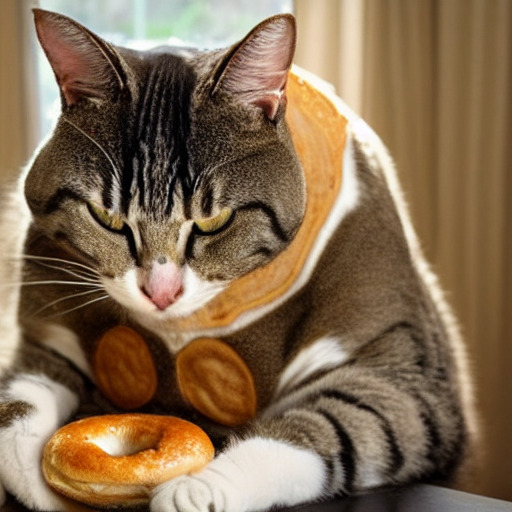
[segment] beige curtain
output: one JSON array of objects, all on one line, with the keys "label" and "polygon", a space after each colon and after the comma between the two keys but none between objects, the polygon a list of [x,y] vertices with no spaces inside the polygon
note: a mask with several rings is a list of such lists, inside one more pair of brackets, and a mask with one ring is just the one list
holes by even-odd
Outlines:
[{"label": "beige curtain", "polygon": [[0,185],[9,179],[17,176],[21,165],[26,162],[36,145],[39,137],[35,51],[33,44],[33,33],[30,8],[37,3],[33,0],[0,0]]},{"label": "beige curtain", "polygon": [[340,95],[377,130],[395,158],[416,226],[428,256],[437,271],[459,317],[471,352],[481,413],[484,424],[484,447],[487,457],[480,473],[477,491],[512,501],[512,139],[512,2],[508,0],[315,0],[296,0],[299,37],[296,62],[335,84]]}]

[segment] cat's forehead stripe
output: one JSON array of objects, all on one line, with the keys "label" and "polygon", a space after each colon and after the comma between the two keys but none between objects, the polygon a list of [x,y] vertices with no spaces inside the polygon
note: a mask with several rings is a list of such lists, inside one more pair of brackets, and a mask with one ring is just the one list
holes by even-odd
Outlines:
[{"label": "cat's forehead stripe", "polygon": [[189,174],[187,143],[189,128],[189,112],[190,98],[194,81],[194,74],[181,58],[171,55],[161,54],[154,57],[140,82],[140,92],[134,104],[132,116],[132,139],[124,142],[132,156],[125,169],[126,174],[121,192],[124,199],[124,210],[128,211],[129,203],[132,198],[131,191],[138,189],[137,199],[142,210],[161,218],[169,215],[174,205],[175,191],[178,181],[185,190],[190,187],[191,178]]}]

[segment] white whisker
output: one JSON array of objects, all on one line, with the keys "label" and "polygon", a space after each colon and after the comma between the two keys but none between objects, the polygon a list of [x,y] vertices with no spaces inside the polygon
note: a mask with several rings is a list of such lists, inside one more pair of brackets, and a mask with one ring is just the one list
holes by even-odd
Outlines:
[{"label": "white whisker", "polygon": [[53,315],[50,315],[46,318],[53,318],[67,314],[95,303],[109,298],[109,295],[104,295],[100,297],[92,300],[91,300],[73,308],[57,313]]},{"label": "white whisker", "polygon": [[86,287],[97,287],[99,284],[91,282],[72,281],[50,280],[41,280],[39,281],[32,281],[12,282],[0,283],[0,287],[15,287],[19,286],[40,285],[48,285],[52,284],[65,285],[72,285]]},{"label": "white whisker", "polygon": [[54,257],[39,256],[29,255],[22,255],[22,259],[40,261],[46,261],[62,263],[81,268],[89,273],[100,276],[99,272],[92,268],[86,265],[77,262],[72,260],[68,260]]},{"label": "white whisker", "polygon": [[36,316],[42,312],[50,308],[55,305],[65,301],[95,293],[104,292],[103,288],[99,287],[97,289],[89,290],[83,292],[62,297],[51,302],[45,305],[30,315],[32,316]]},{"label": "white whisker", "polygon": [[121,173],[120,173],[118,168],[113,160],[106,150],[93,138],[87,133],[74,123],[65,117],[61,118],[91,142],[102,152],[109,162],[114,172],[114,175],[119,182]]},{"label": "white whisker", "polygon": [[100,283],[99,278],[93,274],[87,274],[81,270],[72,270],[64,267],[60,267],[37,261],[36,263],[43,267],[57,270],[61,271],[85,281],[93,283]]}]

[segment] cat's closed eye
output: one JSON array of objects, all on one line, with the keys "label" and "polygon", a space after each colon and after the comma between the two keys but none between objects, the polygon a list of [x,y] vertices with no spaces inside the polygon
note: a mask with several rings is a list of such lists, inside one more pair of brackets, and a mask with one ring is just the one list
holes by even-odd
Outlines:
[{"label": "cat's closed eye", "polygon": [[89,201],[87,204],[90,213],[94,220],[107,229],[112,230],[118,232],[122,231],[125,226],[125,223],[122,217],[119,213],[114,213],[110,212],[103,207],[93,202]]},{"label": "cat's closed eye", "polygon": [[194,222],[194,233],[201,235],[214,235],[227,228],[233,219],[234,213],[232,209],[228,207],[223,207],[218,214],[207,218],[197,219]]}]

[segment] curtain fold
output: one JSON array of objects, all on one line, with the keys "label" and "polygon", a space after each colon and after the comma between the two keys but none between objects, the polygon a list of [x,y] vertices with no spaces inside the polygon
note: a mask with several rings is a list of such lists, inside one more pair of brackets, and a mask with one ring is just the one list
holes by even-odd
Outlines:
[{"label": "curtain fold", "polygon": [[2,13],[0,17],[0,92],[0,184],[17,176],[21,165],[29,158],[39,139],[39,119],[37,99],[37,75],[35,51],[33,45],[34,39],[30,8],[37,4],[36,0],[1,0]]},{"label": "curtain fold", "polygon": [[409,201],[413,219],[428,258],[432,263],[460,320],[469,348],[476,379],[477,393],[484,425],[484,450],[487,456],[475,489],[490,495],[512,500],[512,374],[512,273],[509,264],[512,260],[512,146],[512,1],[503,0],[295,0],[299,34],[296,62],[333,83],[342,97],[380,134],[396,161],[400,178]]}]

